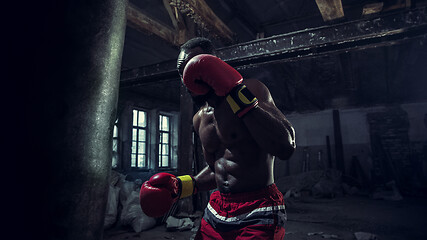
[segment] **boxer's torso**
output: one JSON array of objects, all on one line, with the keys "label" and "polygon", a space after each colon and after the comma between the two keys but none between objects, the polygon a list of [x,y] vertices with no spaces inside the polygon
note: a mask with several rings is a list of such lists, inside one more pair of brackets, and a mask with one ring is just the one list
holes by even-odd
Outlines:
[{"label": "boxer's torso", "polygon": [[253,191],[269,185],[273,183],[273,157],[259,147],[252,137],[243,122],[236,116],[235,116],[225,100],[214,109],[207,105],[201,108],[196,114],[193,119],[194,126],[199,135],[204,151],[205,160],[215,172],[215,178],[218,190],[225,193],[230,192],[240,192]]}]

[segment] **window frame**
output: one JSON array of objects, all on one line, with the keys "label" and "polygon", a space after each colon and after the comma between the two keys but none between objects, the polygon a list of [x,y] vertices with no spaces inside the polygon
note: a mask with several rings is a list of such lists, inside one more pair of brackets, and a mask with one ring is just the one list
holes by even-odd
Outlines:
[{"label": "window frame", "polygon": [[[132,107],[131,116],[131,133],[130,156],[130,168],[134,170],[144,170],[149,169],[150,164],[149,161],[149,147],[148,149],[149,141],[149,116],[148,111],[142,108],[136,107]],[[134,113],[136,110],[138,114],[137,118],[137,122],[139,122],[139,112],[144,112],[145,116],[145,127],[137,125],[134,125]],[[134,155],[132,146],[136,141],[135,166],[132,166],[132,159],[133,155]],[[145,141],[139,141],[139,133],[140,129],[145,131]],[[138,146],[140,142],[144,143],[145,149],[143,150],[145,150],[143,154],[139,154],[139,148]],[[138,163],[138,155],[144,155],[144,161],[143,166],[139,166]],[[136,129],[136,139],[134,142],[134,129]]]},{"label": "window frame", "polygon": [[[120,131],[118,119],[117,118],[113,126],[112,146],[112,169],[116,169],[120,167],[120,156],[119,154],[121,150],[120,147]],[[114,165],[114,163],[113,158],[116,157],[116,165]]]},{"label": "window frame", "polygon": [[[158,123],[157,131],[158,133],[158,137],[157,148],[158,146],[157,156],[156,167],[159,169],[172,169],[172,150],[173,120],[174,115],[163,112],[159,112],[157,119]],[[163,141],[162,137],[163,133],[167,133],[168,135],[168,141],[167,145],[168,145],[167,149],[168,153],[167,155],[163,155],[162,152]],[[168,131],[166,131],[162,130],[161,125],[161,117],[167,117],[168,119]],[[163,156],[167,156],[168,157],[168,161],[167,166],[163,166]]]}]

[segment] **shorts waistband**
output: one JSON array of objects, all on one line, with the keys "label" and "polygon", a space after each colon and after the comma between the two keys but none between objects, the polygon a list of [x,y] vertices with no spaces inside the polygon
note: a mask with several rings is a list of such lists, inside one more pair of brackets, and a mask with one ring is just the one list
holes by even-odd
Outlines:
[{"label": "shorts waistband", "polygon": [[236,202],[243,201],[248,201],[262,197],[279,193],[280,192],[277,187],[276,184],[272,183],[274,184],[269,185],[264,188],[257,190],[248,192],[232,193],[223,193],[219,192],[220,197],[224,199],[224,200]]}]

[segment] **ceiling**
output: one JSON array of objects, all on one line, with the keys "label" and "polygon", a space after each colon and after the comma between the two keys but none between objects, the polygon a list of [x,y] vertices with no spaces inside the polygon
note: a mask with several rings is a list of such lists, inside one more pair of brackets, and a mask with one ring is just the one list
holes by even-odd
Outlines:
[{"label": "ceiling", "polygon": [[[241,66],[238,68],[244,77],[259,79],[269,87],[277,106],[284,112],[295,112],[314,111],[332,108],[357,107],[408,102],[427,101],[426,61],[427,57],[427,34],[418,34],[414,37],[399,37],[398,41],[391,39],[382,40],[382,44],[354,47],[339,51],[331,51],[326,54],[309,54],[304,57],[294,56],[291,60],[283,56],[280,61],[269,62],[268,64],[256,64],[250,67]],[[158,29],[157,24],[166,31],[184,29],[185,38],[173,41],[155,29],[143,29],[135,25],[135,20],[128,18],[122,62],[122,74],[149,66],[172,66],[178,54],[178,46],[191,35],[208,37],[213,40],[217,48],[224,49],[285,34],[293,34],[303,31],[314,34],[318,29],[327,28],[333,29],[336,24],[344,24],[363,19],[376,19],[386,14],[409,11],[421,8],[421,17],[425,19],[426,0],[422,1],[394,0],[390,1],[360,0],[338,0],[334,1],[310,0],[204,0],[217,18],[213,22],[221,21],[229,29],[231,34],[220,34],[225,27],[218,29],[209,25],[209,19],[205,16],[191,18],[172,7],[172,15],[182,18],[177,25],[165,6],[174,0],[130,0],[131,7],[156,23],[151,25]],[[179,78],[143,82],[127,86],[121,85],[121,97],[129,99],[153,99],[161,103],[177,108],[180,97],[180,83]],[[341,10],[343,15],[336,11],[327,11],[331,9]],[[190,0],[183,0],[179,2],[193,2]],[[371,10],[372,14],[363,14]],[[316,52],[316,47],[313,47],[312,52]]]}]

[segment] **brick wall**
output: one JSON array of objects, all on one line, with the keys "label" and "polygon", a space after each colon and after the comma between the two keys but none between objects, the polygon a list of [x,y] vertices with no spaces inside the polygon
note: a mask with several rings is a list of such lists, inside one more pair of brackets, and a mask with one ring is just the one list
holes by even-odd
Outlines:
[{"label": "brick wall", "polygon": [[375,184],[382,184],[391,180],[395,180],[402,192],[410,192],[413,187],[412,181],[414,165],[413,158],[411,154],[411,144],[408,133],[409,129],[409,125],[408,114],[399,106],[385,108],[383,111],[368,113],[367,116],[371,140],[371,144],[373,165],[372,179]]}]

